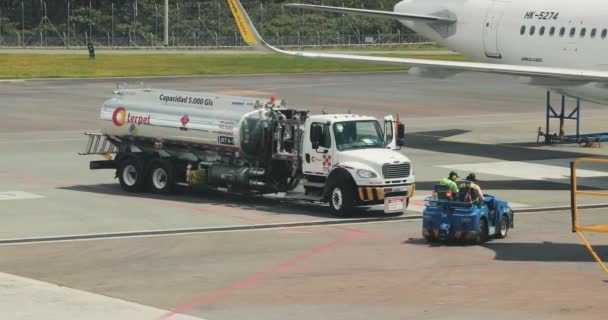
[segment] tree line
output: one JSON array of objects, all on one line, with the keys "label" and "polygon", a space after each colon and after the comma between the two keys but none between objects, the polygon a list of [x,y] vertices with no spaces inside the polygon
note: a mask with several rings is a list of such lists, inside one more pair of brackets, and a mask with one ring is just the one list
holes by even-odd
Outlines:
[{"label": "tree line", "polygon": [[[151,37],[162,37],[164,18],[164,0],[1,0],[0,5],[0,37],[15,36],[18,32],[22,38],[33,37],[44,32],[53,36],[66,37],[81,37],[85,33],[92,38],[104,38],[112,32],[112,37],[122,37],[131,36],[144,39]],[[299,2],[391,11],[398,0],[337,0],[277,1],[241,0],[262,36],[269,38],[280,35],[326,35],[333,34],[352,35],[406,33],[412,33],[395,20],[326,13],[283,7],[284,3]],[[194,35],[211,37],[232,36],[237,30],[225,0],[198,1],[194,0],[169,0],[169,32],[174,37],[182,38]]]}]

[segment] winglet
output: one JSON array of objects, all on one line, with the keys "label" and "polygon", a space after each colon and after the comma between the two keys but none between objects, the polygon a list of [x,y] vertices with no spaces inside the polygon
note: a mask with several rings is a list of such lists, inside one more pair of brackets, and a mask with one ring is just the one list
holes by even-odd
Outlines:
[{"label": "winglet", "polygon": [[229,6],[232,12],[236,22],[238,28],[244,40],[248,45],[256,47],[262,49],[268,49],[272,50],[268,44],[263,40],[255,28],[252,22],[244,8],[239,0],[227,0]]}]

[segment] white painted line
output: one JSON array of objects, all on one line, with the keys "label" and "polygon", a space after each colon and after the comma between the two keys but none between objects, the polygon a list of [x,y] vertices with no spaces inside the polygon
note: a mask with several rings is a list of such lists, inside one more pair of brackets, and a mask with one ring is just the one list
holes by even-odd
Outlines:
[{"label": "white painted line", "polygon": [[[317,225],[295,226],[297,227],[288,226],[273,228],[227,230],[207,231],[203,233],[197,232],[170,233],[158,234],[131,235],[102,238],[73,239],[57,240],[47,240],[34,242],[1,243],[4,241],[10,241],[13,239],[0,239],[0,244],[0,246],[6,246],[29,245],[70,242],[91,241],[129,239],[156,237],[172,237],[194,235],[200,235],[222,233],[247,232],[264,231],[270,231],[285,230],[295,228],[301,229],[310,228],[330,228],[334,226],[347,226],[371,224],[396,223],[401,222],[405,223],[418,221],[422,221],[422,216],[411,216],[405,219],[372,220],[363,222],[358,222],[354,221],[335,225]],[[515,216],[525,215],[555,213],[559,214],[569,209],[560,207],[548,207],[542,209],[547,211],[515,212]],[[85,234],[78,234],[74,235],[63,235],[55,237],[69,237],[88,236]],[[137,231],[133,233],[142,232],[150,232],[148,231]],[[603,206],[608,207],[608,203]],[[165,231],[163,230],[153,230],[156,231]],[[106,233],[110,235],[113,233]]]},{"label": "white painted line", "polygon": [[[539,163],[516,161],[503,161],[499,162],[477,163],[464,164],[442,165],[438,167],[469,172],[482,173],[516,178],[530,180],[557,180],[570,178],[570,168],[565,166],[558,166]],[[608,172],[592,170],[579,169],[576,176],[585,178],[590,177],[608,177]],[[569,159],[563,159],[565,163]]]},{"label": "white painted line", "polygon": [[[155,319],[167,313],[168,311],[128,301],[70,288],[32,279],[4,273],[0,273],[0,319],[76,319],[99,320],[113,319],[118,320],[145,319]],[[170,318],[177,320],[203,320],[202,318],[181,314],[175,314]]]},{"label": "white painted line", "polygon": [[[482,127],[486,127],[493,126],[500,124],[530,123],[537,123],[539,119],[531,119],[527,120],[517,120],[495,121],[483,121],[473,124],[469,125],[476,128]],[[407,128],[426,128],[430,127],[432,128],[437,127],[437,120],[442,117],[435,118],[429,118],[430,121],[434,121],[436,123],[428,124],[407,124]],[[591,120],[608,119],[608,116],[592,116],[587,117],[581,117],[581,120]],[[466,118],[469,119],[482,118],[475,116],[470,116]],[[521,116],[520,114],[516,114],[517,118]],[[412,132],[411,135],[417,134],[416,132]],[[449,137],[438,137],[443,139]],[[418,118],[410,118],[410,120],[416,119]],[[468,132],[464,132],[463,134],[470,133]],[[509,115],[514,117],[514,114]],[[420,123],[418,120],[416,123]],[[469,140],[465,142],[470,142]]]},{"label": "white painted line", "polygon": [[33,199],[44,198],[44,196],[39,195],[21,191],[0,191],[0,201],[5,200],[18,200]]},{"label": "white painted line", "polygon": [[[428,195],[421,195],[415,196],[410,200],[410,204],[407,209],[408,211],[419,212],[417,213],[422,213],[425,207],[424,200],[425,199],[430,196],[430,194]],[[529,205],[520,203],[512,202],[509,201],[509,204],[512,209],[523,208],[531,207]]]}]

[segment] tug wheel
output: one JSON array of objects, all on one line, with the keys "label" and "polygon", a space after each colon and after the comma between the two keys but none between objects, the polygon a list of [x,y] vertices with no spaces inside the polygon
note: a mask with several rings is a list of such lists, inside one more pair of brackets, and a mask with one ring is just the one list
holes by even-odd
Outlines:
[{"label": "tug wheel", "polygon": [[488,227],[487,220],[483,218],[481,219],[480,219],[476,237],[475,238],[474,242],[476,243],[474,244],[481,244],[487,241],[488,239]]},{"label": "tug wheel", "polygon": [[498,233],[496,234],[496,238],[501,239],[506,238],[508,234],[509,228],[509,222],[507,217],[505,216],[503,216],[500,221]]}]

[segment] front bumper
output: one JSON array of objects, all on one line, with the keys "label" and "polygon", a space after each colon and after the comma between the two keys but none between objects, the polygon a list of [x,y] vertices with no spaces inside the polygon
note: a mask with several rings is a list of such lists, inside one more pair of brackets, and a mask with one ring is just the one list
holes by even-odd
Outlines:
[{"label": "front bumper", "polygon": [[409,185],[391,186],[361,186],[357,187],[357,200],[360,205],[370,205],[383,204],[385,199],[386,198],[391,197],[406,196],[408,200],[414,195],[415,191],[415,184],[407,184]]},{"label": "front bumper", "polygon": [[457,231],[447,232],[447,234],[444,230],[438,229],[429,229],[423,228],[422,233],[423,237],[428,240],[447,241],[473,241],[477,236],[477,232],[473,231]]}]

